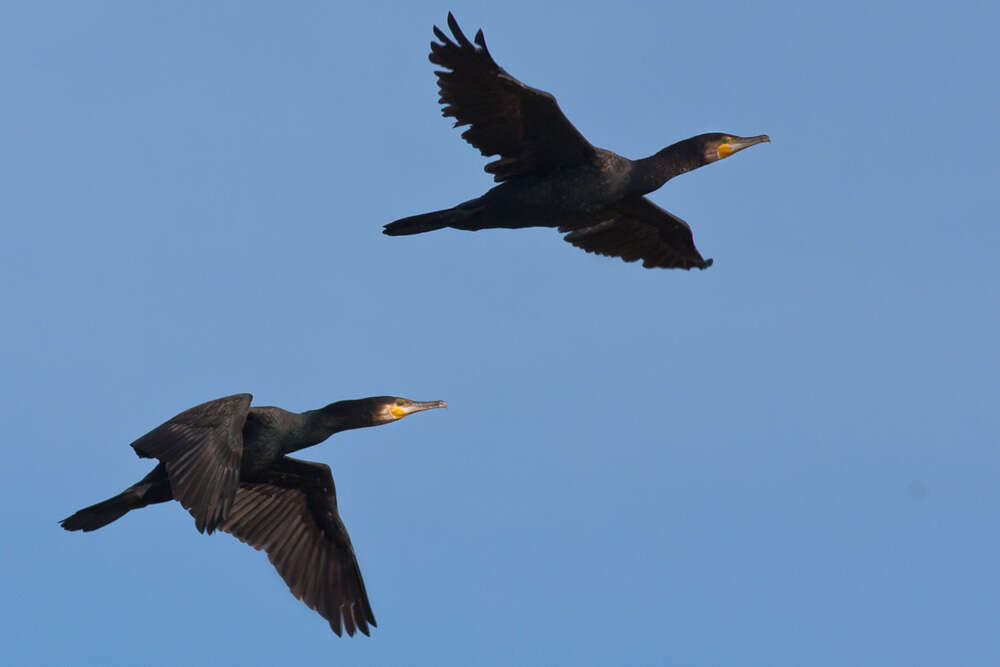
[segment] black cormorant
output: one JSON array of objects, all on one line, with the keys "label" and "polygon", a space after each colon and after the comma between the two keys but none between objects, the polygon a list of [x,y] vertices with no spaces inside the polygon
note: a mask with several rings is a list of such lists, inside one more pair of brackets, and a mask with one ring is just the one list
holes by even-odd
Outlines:
[{"label": "black cormorant", "polygon": [[741,137],[720,133],[702,134],[676,143],[647,158],[632,161],[607,150],[592,146],[562,113],[553,95],[525,85],[497,65],[488,51],[481,29],[470,43],[450,12],[447,19],[454,41],[435,25],[434,32],[441,43],[431,42],[430,61],[451,71],[436,71],[444,115],[456,118],[455,126],[470,125],[461,135],[485,156],[500,156],[484,168],[499,184],[480,197],[447,209],[401,219],[384,226],[386,235],[407,235],[449,227],[467,230],[491,228],[557,227],[567,241],[589,252],[620,257],[628,262],[642,259],[644,268],[706,268],[713,263],[699,255],[687,223],[643,197],[671,178],[770,139],[765,135]]},{"label": "black cormorant", "polygon": [[388,423],[419,411],[447,406],[443,401],[420,402],[385,396],[335,402],[317,410],[295,413],[275,407],[250,407],[251,394],[239,394],[203,403],[174,417],[131,444],[139,456],[161,461],[147,476],[115,497],[80,510],[60,523],[67,530],[93,531],[112,522],[132,510],[176,498],[194,517],[198,531],[211,533],[217,528],[266,553],[295,596],[324,617],[336,634],[341,635],[341,623],[350,636],[357,629],[367,635],[376,624],[348,533],[339,515],[331,469],[325,464],[291,458],[287,454],[322,442],[336,432]]}]

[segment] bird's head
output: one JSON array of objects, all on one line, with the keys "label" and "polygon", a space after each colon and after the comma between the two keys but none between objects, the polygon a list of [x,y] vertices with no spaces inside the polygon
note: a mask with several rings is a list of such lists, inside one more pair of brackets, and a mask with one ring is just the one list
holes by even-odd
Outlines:
[{"label": "bird's head", "polygon": [[706,133],[693,138],[701,152],[706,164],[723,159],[750,146],[765,142],[770,142],[769,135],[761,135],[750,137],[742,137],[721,133]]},{"label": "bird's head", "polygon": [[373,426],[395,421],[414,413],[436,408],[446,408],[447,404],[443,401],[415,401],[404,398],[391,396],[383,396],[366,399],[370,403]]}]

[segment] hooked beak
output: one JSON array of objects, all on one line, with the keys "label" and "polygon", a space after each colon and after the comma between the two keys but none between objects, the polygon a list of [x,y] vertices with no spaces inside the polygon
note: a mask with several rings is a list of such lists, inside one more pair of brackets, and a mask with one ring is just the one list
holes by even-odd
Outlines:
[{"label": "hooked beak", "polygon": [[759,135],[752,137],[734,137],[734,140],[729,143],[732,153],[734,153],[757,144],[771,141],[768,135]]},{"label": "hooked beak", "polygon": [[393,406],[391,410],[394,417],[398,419],[413,413],[436,408],[447,408],[447,402],[438,400],[440,401],[410,401],[404,405],[400,406]]}]

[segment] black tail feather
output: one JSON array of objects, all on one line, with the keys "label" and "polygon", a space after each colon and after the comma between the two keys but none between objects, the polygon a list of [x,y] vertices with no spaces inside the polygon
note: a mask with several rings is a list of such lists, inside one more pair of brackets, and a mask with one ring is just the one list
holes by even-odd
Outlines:
[{"label": "black tail feather", "polygon": [[63,528],[70,531],[82,530],[86,532],[92,531],[102,527],[124,516],[127,512],[140,506],[134,502],[139,499],[136,494],[130,489],[112,498],[80,510],[60,522]]},{"label": "black tail feather", "polygon": [[61,526],[68,531],[81,530],[85,532],[93,531],[117,520],[132,510],[156,503],[165,502],[173,498],[171,489],[164,465],[161,463],[139,482],[117,495],[106,500],[80,510],[60,522]]},{"label": "black tail feather", "polygon": [[457,208],[452,208],[404,218],[385,225],[383,230],[384,234],[392,236],[416,234],[449,227],[465,218],[467,213]]}]

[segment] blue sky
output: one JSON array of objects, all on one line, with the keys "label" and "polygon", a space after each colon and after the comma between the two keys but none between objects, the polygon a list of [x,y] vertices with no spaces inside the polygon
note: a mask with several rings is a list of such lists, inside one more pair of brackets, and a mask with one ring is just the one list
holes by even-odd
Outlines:
[{"label": "blue sky", "polygon": [[[272,664],[322,660],[347,665],[920,665],[1000,663],[998,376],[1000,267],[995,9],[983,3],[527,3],[422,3],[25,3],[0,9],[1,197],[2,419],[6,426],[0,562],[0,639],[10,664]],[[470,34],[480,25],[499,64],[527,83],[553,92],[570,119],[595,144],[637,158],[697,132],[770,133],[773,142],[676,179],[651,198],[691,223],[699,250],[717,263],[705,272],[653,271],[580,252],[546,229],[382,237],[382,223],[475,197],[491,185],[481,158],[440,115],[427,42],[450,8]],[[147,508],[91,535],[65,533],[56,521],[127,486],[150,469],[127,444],[172,415],[205,399],[251,391],[257,404],[301,410],[373,393],[448,400],[450,407],[393,425],[342,434],[302,454],[330,464],[379,625],[372,638],[337,639],[320,617],[291,597],[265,557],[223,534],[203,537],[176,503]]]}]

